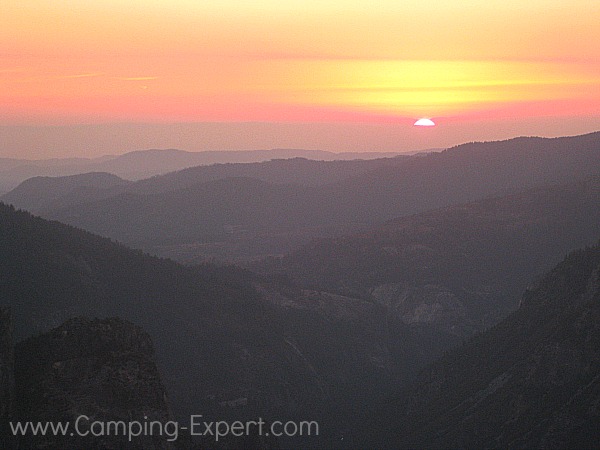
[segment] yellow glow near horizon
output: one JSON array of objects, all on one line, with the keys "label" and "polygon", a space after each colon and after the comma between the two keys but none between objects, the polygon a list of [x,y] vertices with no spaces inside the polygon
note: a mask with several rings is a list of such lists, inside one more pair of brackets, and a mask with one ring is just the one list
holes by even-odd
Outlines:
[{"label": "yellow glow near horizon", "polygon": [[94,1],[8,0],[0,4],[0,122],[143,120],[161,121],[194,120],[243,120],[334,121],[380,114],[388,117],[463,116],[508,108],[514,114],[588,114],[600,108],[600,2],[587,0],[487,0],[441,0],[434,2],[290,0],[285,2],[268,0],[250,2],[239,0],[112,0]]},{"label": "yellow glow near horizon", "polygon": [[[284,99],[311,104],[330,105],[415,116],[425,113],[443,115],[505,102],[532,101],[589,97],[589,86],[600,85],[600,74],[588,73],[580,67],[545,63],[532,63],[501,61],[343,61],[300,61],[288,66],[292,72],[302,74],[297,81],[286,77],[286,86],[281,88]],[[309,78],[308,73],[315,74]]]}]

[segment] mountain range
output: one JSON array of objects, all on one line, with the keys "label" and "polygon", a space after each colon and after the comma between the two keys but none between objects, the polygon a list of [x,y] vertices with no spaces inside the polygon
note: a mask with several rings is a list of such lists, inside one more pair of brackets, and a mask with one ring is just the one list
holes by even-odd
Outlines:
[{"label": "mountain range", "polygon": [[396,165],[406,160],[407,156],[366,160],[359,159],[346,161],[319,161],[302,158],[276,159],[259,163],[232,163],[197,166],[133,182],[125,180],[106,172],[93,172],[61,177],[32,177],[2,197],[3,201],[32,212],[42,214],[66,207],[125,194],[148,195],[180,190],[204,183],[229,178],[251,178],[274,184],[290,184],[302,186],[316,186],[323,185],[369,171],[387,165]]},{"label": "mountain range", "polygon": [[236,151],[213,151],[191,152],[174,149],[152,149],[134,151],[119,155],[110,155],[94,158],[59,158],[35,160],[12,158],[0,158],[0,193],[8,192],[26,179],[37,176],[65,176],[91,172],[107,172],[131,180],[137,180],[198,165],[210,165],[220,163],[244,163],[264,161],[276,159],[301,157],[318,160],[337,160],[370,159],[395,156],[399,153],[376,152],[338,153],[319,150],[283,149]]},{"label": "mountain range", "polygon": [[47,207],[36,211],[46,217],[74,225],[148,251],[184,261],[214,258],[231,261],[240,261],[287,253],[316,237],[342,235],[398,217],[493,196],[500,196],[542,186],[580,181],[600,173],[600,132],[587,135],[556,139],[520,138],[498,142],[466,144],[440,152],[418,156],[370,161],[337,162],[275,161],[260,164],[190,169],[112,189],[98,189],[83,185],[66,195],[54,195],[47,182],[34,181],[4,196],[2,200],[24,206],[34,206],[35,198],[53,198]]}]

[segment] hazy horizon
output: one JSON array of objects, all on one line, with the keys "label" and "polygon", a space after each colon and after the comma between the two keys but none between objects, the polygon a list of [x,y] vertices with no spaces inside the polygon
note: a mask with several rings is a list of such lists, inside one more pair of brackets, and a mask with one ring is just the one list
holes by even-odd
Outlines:
[{"label": "hazy horizon", "polygon": [[[374,4],[356,0],[322,2],[311,0],[280,2],[265,0],[249,3],[230,0],[192,2],[187,0],[144,2],[140,0],[82,3],[43,0],[0,6],[0,34],[4,46],[0,55],[0,157],[42,158],[115,154],[150,148],[177,148],[188,151],[299,148],[335,151],[410,151],[451,146],[470,141],[497,140],[520,136],[557,136],[582,134],[600,129],[599,4],[583,0],[534,0],[524,2],[493,0],[483,3],[444,0],[419,4],[385,1]],[[419,119],[432,119],[437,126],[413,126]]]},{"label": "hazy horizon", "polygon": [[469,142],[503,140],[523,136],[555,137],[579,135],[600,130],[600,117],[537,119],[495,122],[493,127],[478,127],[470,123],[462,124],[439,125],[430,129],[422,129],[404,124],[334,123],[312,123],[220,122],[162,124],[158,123],[118,123],[51,125],[0,125],[0,139],[3,143],[0,158],[39,159],[79,157],[88,158],[122,154],[134,151],[152,149],[176,149],[193,152],[206,151],[231,151],[285,149],[298,149],[328,151],[336,153],[349,152],[389,152],[406,153],[439,148],[447,148]]}]

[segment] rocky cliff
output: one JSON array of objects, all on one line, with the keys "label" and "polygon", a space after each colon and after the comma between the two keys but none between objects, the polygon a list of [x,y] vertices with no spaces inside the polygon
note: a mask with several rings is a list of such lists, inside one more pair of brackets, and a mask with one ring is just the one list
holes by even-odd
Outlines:
[{"label": "rocky cliff", "polygon": [[81,416],[89,417],[79,422],[83,431],[90,431],[89,436],[35,436],[31,434],[21,438],[20,446],[26,448],[128,448],[161,449],[170,447],[169,436],[138,436],[129,443],[128,436],[92,436],[91,424],[95,421],[106,423],[110,421],[138,421],[143,424],[157,421],[163,424],[171,420],[166,393],[154,361],[154,351],[150,336],[140,328],[120,319],[91,320],[83,318],[73,318],[50,332],[25,340],[17,345],[15,353],[15,365],[17,400],[17,413],[20,421],[47,422],[74,422]]},{"label": "rocky cliff", "polygon": [[378,418],[379,423],[394,424],[377,437],[386,436],[383,446],[391,445],[395,448],[596,448],[600,439],[600,293],[600,245],[572,254],[525,293],[520,308],[505,320],[490,330],[474,338],[458,349],[449,353],[423,373],[419,381],[407,396],[391,404]]}]

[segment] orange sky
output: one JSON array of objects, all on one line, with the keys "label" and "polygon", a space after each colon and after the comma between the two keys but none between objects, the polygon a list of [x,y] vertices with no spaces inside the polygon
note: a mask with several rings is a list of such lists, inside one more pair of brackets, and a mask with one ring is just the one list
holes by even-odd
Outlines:
[{"label": "orange sky", "polygon": [[419,117],[431,117],[441,126],[492,127],[499,122],[540,119],[550,127],[562,118],[581,118],[593,128],[600,125],[600,2],[596,0],[491,0],[381,1],[273,0],[200,0],[5,0],[0,6],[0,125],[58,125],[117,122],[215,122],[368,123],[409,126]]}]

